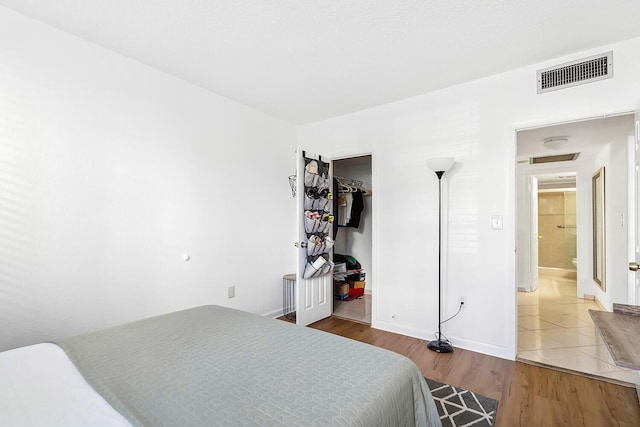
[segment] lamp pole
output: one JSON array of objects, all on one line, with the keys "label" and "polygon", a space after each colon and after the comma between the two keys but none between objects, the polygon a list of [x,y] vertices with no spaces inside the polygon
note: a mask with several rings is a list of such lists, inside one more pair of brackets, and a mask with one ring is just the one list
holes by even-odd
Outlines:
[{"label": "lamp pole", "polygon": [[430,168],[433,169],[438,179],[438,200],[439,198],[438,211],[439,224],[438,233],[438,335],[436,340],[433,340],[428,343],[428,348],[433,351],[440,353],[448,353],[453,352],[453,346],[447,341],[442,339],[441,326],[441,274],[442,242],[442,177],[446,171],[453,165],[453,158],[440,158],[436,159],[431,159],[427,161]]}]

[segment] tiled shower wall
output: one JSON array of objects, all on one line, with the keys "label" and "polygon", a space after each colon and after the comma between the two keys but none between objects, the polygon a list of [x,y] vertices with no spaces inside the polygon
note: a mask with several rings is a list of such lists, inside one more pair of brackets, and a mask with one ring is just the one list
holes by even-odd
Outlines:
[{"label": "tiled shower wall", "polygon": [[540,267],[576,269],[571,260],[576,257],[576,191],[564,191],[562,192],[542,192],[538,194],[538,259]]}]

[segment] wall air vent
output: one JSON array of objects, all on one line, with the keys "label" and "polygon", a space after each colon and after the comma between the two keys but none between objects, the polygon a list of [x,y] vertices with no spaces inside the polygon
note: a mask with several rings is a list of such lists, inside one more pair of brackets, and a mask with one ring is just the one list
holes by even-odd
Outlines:
[{"label": "wall air vent", "polygon": [[578,158],[580,153],[568,153],[570,154],[552,155],[550,156],[532,157],[528,160],[530,164],[537,164],[548,163],[568,161],[573,161]]},{"label": "wall air vent", "polygon": [[542,93],[597,81],[613,77],[613,51],[602,54],[566,63],[537,71],[537,93]]}]

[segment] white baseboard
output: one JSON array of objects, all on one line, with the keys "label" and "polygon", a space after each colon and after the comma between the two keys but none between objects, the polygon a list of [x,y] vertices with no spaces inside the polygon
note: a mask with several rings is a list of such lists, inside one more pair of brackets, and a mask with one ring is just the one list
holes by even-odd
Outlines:
[{"label": "white baseboard", "polygon": [[277,318],[283,316],[283,311],[282,309],[278,309],[264,314],[262,316],[266,317]]}]

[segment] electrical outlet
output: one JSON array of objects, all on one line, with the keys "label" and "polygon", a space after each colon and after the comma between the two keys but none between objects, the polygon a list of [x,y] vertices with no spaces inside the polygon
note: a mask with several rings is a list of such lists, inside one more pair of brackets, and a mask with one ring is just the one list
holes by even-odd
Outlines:
[{"label": "electrical outlet", "polygon": [[228,298],[234,298],[235,296],[235,286],[229,286],[228,289]]},{"label": "electrical outlet", "polygon": [[491,218],[491,226],[493,230],[502,230],[503,228],[503,217],[500,215],[492,215]]},{"label": "electrical outlet", "polygon": [[460,305],[465,305],[466,303],[466,298],[465,296],[461,296],[460,295],[459,300]]}]

